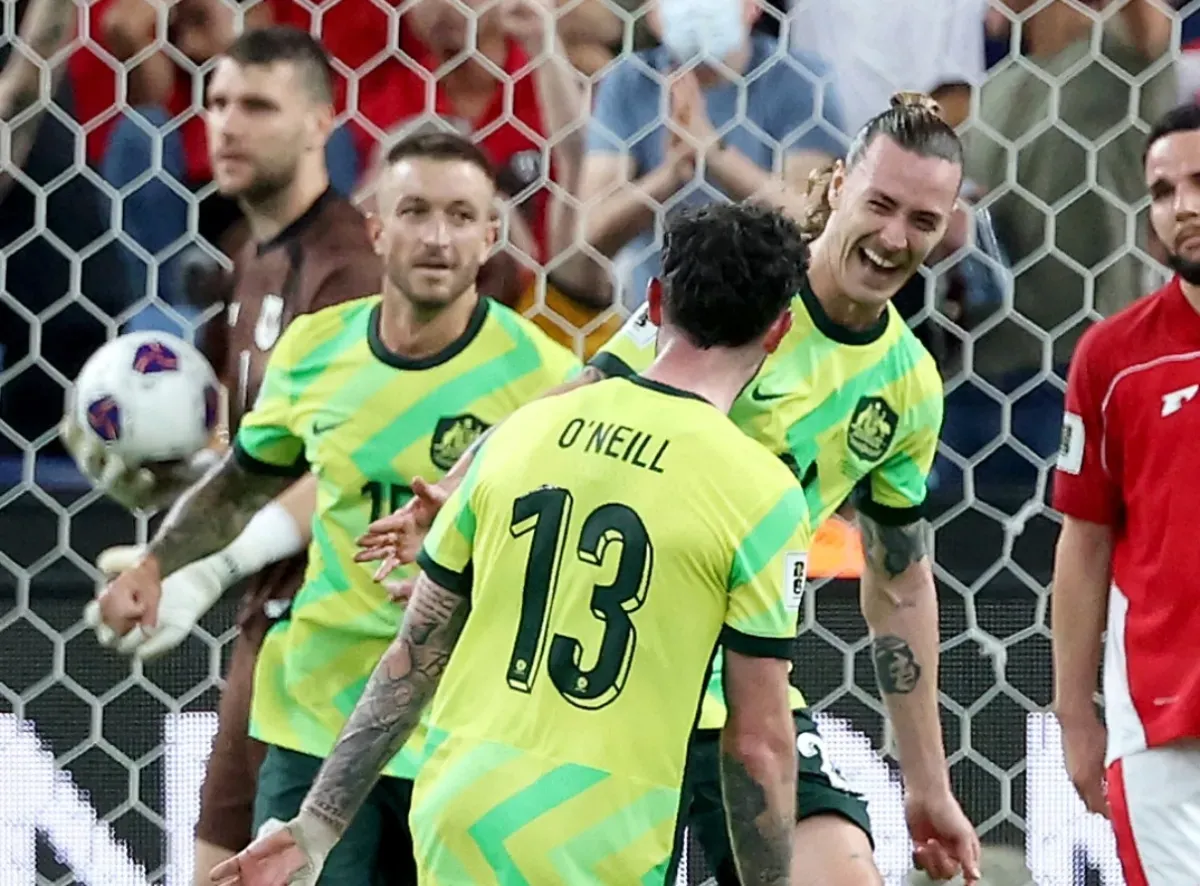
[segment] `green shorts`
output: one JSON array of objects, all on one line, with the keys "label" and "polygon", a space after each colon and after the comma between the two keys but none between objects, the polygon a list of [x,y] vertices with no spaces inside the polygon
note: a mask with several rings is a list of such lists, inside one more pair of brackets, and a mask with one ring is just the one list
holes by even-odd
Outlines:
[{"label": "green shorts", "polygon": [[[691,794],[686,823],[693,837],[699,845],[720,886],[735,886],[739,883],[733,861],[726,825],[719,770],[719,730],[701,730],[693,738],[688,763],[688,784]],[[824,746],[815,723],[807,710],[794,711],[798,768],[796,808],[798,822],[817,815],[839,815],[860,828],[873,843],[866,800],[845,783],[825,753]]]},{"label": "green shorts", "polygon": [[[416,886],[417,878],[408,819],[413,782],[385,776],[379,781],[339,842],[328,856],[318,886]],[[289,820],[296,815],[323,762],[318,758],[269,745],[260,770],[254,806],[253,826],[255,833],[267,819]]]}]

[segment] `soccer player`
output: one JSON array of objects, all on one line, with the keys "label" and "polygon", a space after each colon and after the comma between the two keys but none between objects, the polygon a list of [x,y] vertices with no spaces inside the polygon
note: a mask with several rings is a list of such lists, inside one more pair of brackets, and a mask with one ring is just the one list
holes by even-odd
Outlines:
[{"label": "soccer player", "polygon": [[[1111,817],[1126,882],[1134,886],[1182,886],[1200,883],[1200,663],[1197,654],[1200,554],[1192,518],[1199,498],[1194,441],[1200,433],[1200,153],[1200,110],[1192,103],[1169,113],[1151,129],[1143,161],[1153,230],[1166,249],[1175,277],[1163,288],[1089,328],[1075,350],[1069,371],[1062,438],[1053,493],[1053,506],[1064,514],[1053,575],[1052,632],[1055,672],[1055,710],[1061,726],[1068,773],[1088,809]],[[1105,723],[1100,722],[1094,701],[1103,647]]]},{"label": "soccer player", "polygon": [[[374,221],[376,250],[385,260],[382,295],[348,302],[294,319],[273,349],[256,407],[243,418],[232,454],[176,504],[140,564],[118,577],[99,598],[105,624],[119,635],[171,618],[175,601],[165,596],[158,613],[160,579],[227,544],[263,504],[311,467],[319,486],[307,573],[289,612],[266,633],[255,672],[249,734],[268,745],[258,776],[255,819],[292,816],[374,666],[397,631],[401,611],[353,560],[355,539],[371,520],[405,502],[410,477],[445,471],[481,431],[578,371],[578,360],[526,320],[478,294],[473,281],[495,238],[495,183],[486,160],[471,143],[455,135],[429,134],[402,140],[390,151],[381,184],[380,217]],[[397,853],[388,883],[411,882],[412,854],[405,851],[408,794],[423,745],[417,740],[391,764],[387,778],[330,864],[331,883],[371,883],[381,845]]]},{"label": "soccer player", "polygon": [[[330,63],[321,45],[305,31],[280,26],[244,32],[216,62],[208,88],[206,121],[214,179],[222,195],[237,199],[251,237],[234,257],[232,278],[222,296],[226,313],[208,324],[205,348],[228,392],[228,425],[233,431],[258,395],[267,360],[286,326],[296,317],[378,292],[381,269],[363,215],[331,190],[324,151],[334,120]],[[141,630],[124,639],[122,649],[145,657],[162,654],[183,640],[225,588],[281,557],[281,561],[253,576],[244,598],[220,707],[219,725],[203,786],[196,835],[196,883],[205,883],[213,865],[244,847],[251,840],[254,787],[265,746],[247,736],[254,665],[266,630],[299,586],[305,567],[303,552],[306,532],[296,532],[294,515],[312,511],[312,484],[298,482],[286,497],[253,520],[243,537],[223,555],[192,563],[172,577],[173,619],[152,639]],[[73,424],[69,410],[63,434],[83,469],[128,508],[146,508],[167,503],[200,477],[197,472],[216,456],[211,450],[190,470],[171,477],[113,459]],[[106,551],[98,562],[104,572],[115,573],[132,565],[138,554],[131,547]]]},{"label": "soccer player", "polygon": [[[729,413],[739,428],[783,459],[802,481],[815,526],[832,515],[850,497],[856,508],[866,556],[861,598],[879,683],[896,736],[916,864],[935,876],[948,879],[961,866],[969,880],[978,876],[979,841],[952,794],[948,779],[937,701],[938,629],[937,600],[930,561],[930,529],[921,512],[942,417],[942,387],[936,365],[889,302],[945,234],[962,180],[961,144],[928,97],[904,92],[857,134],[847,155],[821,183],[807,228],[814,237],[809,272],[792,304],[795,325]],[[793,689],[799,768],[793,883],[834,886],[882,883],[873,861],[867,805],[830,763],[803,696]],[[693,797],[689,822],[722,886],[738,882],[729,851],[716,767],[718,736],[726,714],[721,703],[721,662],[718,658],[692,751]],[[438,484],[415,483],[418,496],[400,513],[377,524],[362,541],[361,560],[385,558],[385,567],[410,560],[432,514],[469,467],[469,456]],[[644,309],[591,362],[583,381],[640,371],[649,364],[659,331]]]},{"label": "soccer player", "polygon": [[793,732],[787,701],[787,671],[804,583],[810,533],[805,496],[786,466],[737,430],[724,413],[789,328],[788,304],[803,271],[806,250],[796,225],[775,210],[727,204],[686,212],[672,219],[664,236],[663,277],[649,292],[649,313],[661,326],[657,358],[645,373],[579,388],[529,405],[492,434],[426,540],[419,579],[400,634],[377,669],[298,816],[213,872],[215,881],[246,886],[314,884],[328,853],[432,698],[429,757],[416,781],[411,818],[421,882],[435,886],[529,883],[669,883],[681,842],[681,789],[688,745],[717,642],[726,648],[725,700],[730,714],[721,736],[720,765],[735,860],[747,883],[788,884],[795,791]]}]

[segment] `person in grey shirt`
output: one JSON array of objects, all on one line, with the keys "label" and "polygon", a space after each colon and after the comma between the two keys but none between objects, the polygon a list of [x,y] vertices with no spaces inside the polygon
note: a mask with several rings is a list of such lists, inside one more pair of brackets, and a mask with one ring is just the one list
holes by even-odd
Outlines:
[{"label": "person in grey shirt", "polygon": [[698,205],[718,200],[764,199],[798,218],[804,213],[808,174],[844,151],[842,112],[825,63],[816,56],[786,48],[773,38],[750,34],[761,9],[754,0],[656,0],[649,21],[664,45],[623,59],[601,82],[588,131],[580,187],[585,241],[598,253],[630,269],[622,281],[627,307],[640,305],[648,281],[657,273],[663,209],[682,203]]}]

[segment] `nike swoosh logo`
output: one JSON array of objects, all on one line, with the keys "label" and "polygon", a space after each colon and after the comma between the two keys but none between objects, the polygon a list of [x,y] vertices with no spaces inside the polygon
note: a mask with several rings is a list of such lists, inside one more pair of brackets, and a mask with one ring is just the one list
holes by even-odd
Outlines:
[{"label": "nike swoosh logo", "polygon": [[761,391],[761,386],[757,385],[750,390],[751,399],[757,402],[768,402],[782,398],[787,396],[787,393],[765,393]]},{"label": "nike swoosh logo", "polygon": [[341,426],[344,422],[330,422],[325,424],[321,424],[318,422],[314,422],[312,428],[312,432],[314,436],[320,436]]}]

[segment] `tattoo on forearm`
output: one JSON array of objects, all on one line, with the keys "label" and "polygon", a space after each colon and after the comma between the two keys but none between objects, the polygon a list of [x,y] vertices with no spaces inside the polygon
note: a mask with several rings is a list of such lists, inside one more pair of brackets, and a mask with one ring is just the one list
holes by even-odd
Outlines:
[{"label": "tattoo on forearm", "polygon": [[239,466],[231,450],[225,454],[220,463],[180,497],[167,515],[150,547],[158,560],[161,573],[165,576],[187,564],[220,550],[236,538],[255,514],[280,493],[292,482],[292,478],[248,473]]},{"label": "tattoo on forearm", "polygon": [[924,519],[908,525],[898,526],[883,525],[860,513],[858,520],[865,560],[873,570],[889,578],[896,578],[913,564],[928,556],[931,550],[929,525]]},{"label": "tattoo on forearm", "polygon": [[915,690],[921,678],[922,669],[911,646],[899,636],[885,635],[872,639],[872,652],[878,685],[884,694],[908,694]]},{"label": "tattoo on forearm", "polygon": [[720,770],[730,838],[735,862],[741,882],[747,886],[785,884],[789,882],[792,846],[792,817],[771,808],[766,788],[752,775],[741,761],[725,751],[721,758]]},{"label": "tattoo on forearm", "polygon": [[401,631],[374,671],[364,691],[304,803],[304,809],[340,832],[347,827],[393,756],[403,747],[435,692],[466,621],[470,603],[466,598],[445,589],[421,574],[407,610]]}]

